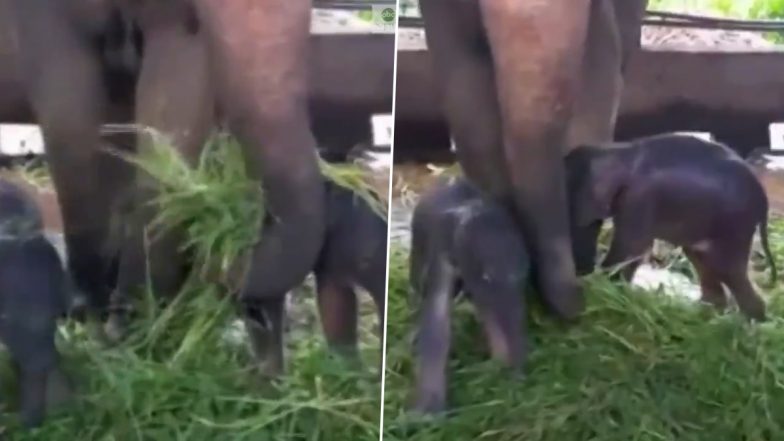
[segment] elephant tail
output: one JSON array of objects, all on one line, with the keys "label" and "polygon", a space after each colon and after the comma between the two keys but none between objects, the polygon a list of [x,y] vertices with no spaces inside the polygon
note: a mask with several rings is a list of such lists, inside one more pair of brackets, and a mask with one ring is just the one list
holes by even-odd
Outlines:
[{"label": "elephant tail", "polygon": [[773,256],[770,250],[768,238],[768,220],[766,215],[765,217],[759,225],[760,240],[767,261],[770,268],[770,284],[775,285],[777,278],[777,270],[775,261]]}]

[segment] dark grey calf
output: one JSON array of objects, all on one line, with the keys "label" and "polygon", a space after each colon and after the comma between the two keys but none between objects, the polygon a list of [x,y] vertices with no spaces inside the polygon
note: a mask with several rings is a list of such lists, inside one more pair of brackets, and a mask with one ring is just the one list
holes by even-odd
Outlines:
[{"label": "dark grey calf", "polygon": [[[325,240],[313,270],[316,277],[318,306],[325,336],[330,347],[345,354],[355,355],[357,346],[357,300],[355,288],[360,286],[371,295],[376,304],[382,330],[384,325],[387,249],[387,221],[374,212],[367,202],[351,191],[327,181],[325,187],[327,216]],[[285,291],[278,298],[266,300],[266,311],[276,311],[271,314],[262,314],[256,302],[243,299],[250,319],[246,323],[255,351],[262,362],[267,364],[268,373],[276,374],[282,371],[284,362],[282,338]]]},{"label": "dark grey calf", "polygon": [[64,399],[68,393],[68,382],[60,370],[55,342],[56,322],[59,317],[66,313],[69,305],[69,283],[56,249],[42,234],[40,213],[30,198],[18,187],[9,181],[0,179],[0,337],[9,350],[18,376],[20,395],[20,411],[23,424],[28,427],[39,425],[43,420],[47,405]]},{"label": "dark grey calf", "polygon": [[527,355],[526,342],[523,334],[525,322],[523,292],[530,264],[522,234],[505,208],[484,197],[477,189],[463,179],[455,179],[430,191],[423,196],[413,213],[410,282],[414,291],[423,297],[416,347],[417,365],[416,410],[425,413],[444,411],[446,400],[446,370],[450,345],[450,316],[453,297],[463,291],[473,302],[481,319],[493,357],[513,367],[521,367]]},{"label": "dark grey calf", "polygon": [[630,281],[642,258],[650,249],[655,239],[662,239],[682,248],[699,273],[703,300],[723,310],[727,303],[724,286],[728,287],[742,312],[750,318],[765,320],[765,305],[748,278],[748,262],[754,233],[759,226],[762,245],[771,268],[771,281],[776,279],[775,263],[769,249],[767,229],[768,201],[764,189],[749,166],[736,154],[724,145],[684,135],[662,135],[625,143],[601,147],[585,146],[572,151],[566,159],[573,220],[573,239],[578,273],[593,271],[597,236],[603,220],[612,216],[614,227],[612,244],[602,266],[606,268],[626,263],[620,274]]}]

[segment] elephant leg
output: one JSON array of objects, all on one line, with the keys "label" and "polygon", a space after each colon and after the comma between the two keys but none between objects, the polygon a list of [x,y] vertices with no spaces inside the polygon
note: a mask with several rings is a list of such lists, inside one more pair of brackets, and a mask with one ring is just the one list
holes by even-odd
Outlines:
[{"label": "elephant leg", "polygon": [[[173,24],[145,30],[145,53],[137,90],[137,123],[145,127],[151,127],[164,135],[183,156],[194,165],[214,122],[214,102],[210,84],[206,46],[201,35],[191,33],[186,27]],[[121,254],[117,288],[112,299],[112,315],[107,327],[107,335],[115,341],[123,337],[126,326],[129,296],[146,284],[148,273],[153,292],[165,297],[175,295],[185,278],[187,268],[184,256],[179,247],[182,241],[181,232],[171,231],[164,234],[149,234],[145,230],[157,213],[157,209],[149,204],[157,192],[157,184],[146,173],[137,173],[131,220],[125,236]],[[154,141],[150,136],[143,135],[139,137],[138,153],[144,154]],[[146,240],[154,235],[155,241]]]},{"label": "elephant leg", "polygon": [[577,272],[577,274],[581,276],[593,273],[596,262],[598,239],[604,221],[597,221],[585,227],[572,226],[572,234],[573,250]]},{"label": "elephant leg", "polygon": [[422,303],[416,340],[416,396],[415,411],[423,413],[437,413],[446,409],[447,376],[446,372],[451,343],[451,305],[456,287],[456,276],[452,267],[444,261],[436,261],[430,268],[421,287]]},{"label": "elephant leg", "polygon": [[518,0],[480,0],[481,10],[493,55],[502,121],[506,170],[510,177],[515,212],[531,249],[536,268],[539,290],[547,303],[556,314],[565,319],[575,319],[584,310],[584,299],[579,288],[572,254],[563,162],[565,135],[577,86],[590,10],[590,0],[552,0],[545,2],[522,2]]},{"label": "elephant leg", "polygon": [[452,0],[422,0],[421,8],[425,23],[428,47],[433,57],[433,66],[440,85],[444,110],[456,150],[457,158],[466,176],[494,197],[506,200],[509,196],[509,185],[503,148],[501,122],[491,52],[484,35],[479,9],[476,2],[456,2]]},{"label": "elephant leg", "polygon": [[758,321],[766,321],[766,306],[764,301],[756,291],[748,276],[748,270],[745,264],[737,264],[733,269],[729,269],[722,275],[722,279],[729,289],[735,299],[740,311],[750,319]]},{"label": "elephant leg", "polygon": [[727,297],[720,279],[707,260],[706,256],[702,252],[691,249],[684,249],[684,253],[696,269],[700,281],[701,293],[701,301],[711,305],[721,312],[725,311],[727,307]]},{"label": "elephant leg", "polygon": [[307,102],[307,83],[310,17],[311,1],[271,0],[194,0],[203,25],[209,36],[211,60],[220,106],[227,118],[230,129],[242,143],[250,171],[261,179],[268,216],[259,242],[254,249],[241,296],[248,299],[252,296],[258,299],[273,298],[299,284],[313,268],[324,239],[325,225],[325,201],[323,179],[318,166],[315,140],[309,125]]},{"label": "elephant leg", "polygon": [[[2,323],[3,343],[7,349],[16,372],[19,389],[19,405],[22,422],[27,427],[37,427],[42,423],[47,409],[47,404],[61,404],[69,395],[68,385],[66,379],[59,370],[59,357],[55,343],[56,325],[53,317],[48,317],[45,313],[40,317],[24,313],[37,311],[39,309],[21,308],[16,316],[5,316]],[[50,395],[53,401],[47,402]],[[35,295],[36,290],[30,294]]]},{"label": "elephant leg", "polygon": [[524,365],[527,352],[525,334],[526,319],[523,306],[523,298],[520,292],[515,291],[491,293],[473,291],[470,296],[475,304],[487,338],[493,358],[504,363],[509,366],[516,369]]},{"label": "elephant leg", "polygon": [[707,252],[706,262],[715,273],[727,287],[735,300],[741,312],[750,319],[763,322],[766,318],[766,306],[764,301],[757,292],[748,276],[748,263],[750,255],[753,233],[752,229],[749,234],[742,234],[736,230],[733,237],[724,238],[724,240],[713,242],[714,246]]},{"label": "elephant leg", "polygon": [[362,266],[356,277],[356,284],[367,292],[372,298],[376,308],[378,319],[378,331],[380,336],[384,335],[386,315],[387,266],[387,242],[386,231],[384,231],[384,235],[376,238],[381,238],[382,244],[380,248],[368,260],[367,264]]},{"label": "elephant leg", "polygon": [[72,386],[69,379],[59,366],[56,366],[49,371],[47,378],[46,402],[48,407],[60,406],[68,402],[73,396]]},{"label": "elephant leg", "polygon": [[252,349],[259,363],[261,375],[272,378],[279,376],[284,370],[283,335],[285,295],[271,299],[244,301],[244,321],[250,338]]},{"label": "elephant leg", "polygon": [[384,372],[384,355],[386,351],[386,299],[387,286],[386,257],[385,259],[385,267],[383,273],[374,276],[373,280],[366,288],[373,299],[377,310],[378,324],[377,330],[380,341],[380,354],[381,356],[378,360],[378,370],[380,377]]},{"label": "elephant leg", "polygon": [[33,370],[27,369],[24,365],[20,365],[17,370],[19,375],[20,400],[20,414],[23,425],[28,428],[37,427],[43,423],[46,411],[47,379],[49,373],[45,370]]},{"label": "elephant leg", "polygon": [[323,330],[330,347],[338,352],[353,356],[357,356],[357,297],[351,286],[325,274],[318,274],[317,279],[317,299]]},{"label": "elephant leg", "polygon": [[582,66],[580,83],[567,136],[566,147],[571,149],[581,145],[596,145],[612,141],[620,103],[623,85],[622,70],[622,51],[620,37],[613,6],[611,0],[593,0],[591,4],[591,13]]},{"label": "elephant leg", "polygon": [[[387,286],[386,253],[384,253],[385,258],[384,261],[384,271],[373,275],[372,280],[365,287],[373,299],[376,306],[378,318],[378,325],[379,334],[383,337],[385,334],[386,324],[386,296]],[[385,342],[382,341],[382,348],[385,348]]]},{"label": "elephant leg", "polygon": [[43,423],[47,410],[65,404],[72,396],[71,387],[66,376],[58,367],[54,366],[48,369],[27,369],[24,365],[14,364],[19,383],[19,402],[21,419],[24,426],[28,428],[38,427]]},{"label": "elephant leg", "polygon": [[[99,315],[107,307],[110,288],[106,277],[109,258],[105,245],[113,186],[98,171],[99,128],[107,103],[100,65],[88,42],[81,40],[76,33],[50,14],[56,13],[37,4],[20,9],[19,37],[20,53],[22,57],[22,76],[44,138],[47,161],[56,190],[62,217],[70,271],[79,290],[87,295],[90,309]],[[36,27],[45,22],[52,22],[58,25]],[[41,28],[48,37],[43,41]]]},{"label": "elephant leg", "polygon": [[631,282],[636,271],[646,253],[651,249],[654,239],[650,229],[650,217],[646,209],[638,207],[628,207],[614,218],[614,230],[610,248],[601,265],[603,269],[612,269],[618,266],[622,265],[618,273],[626,282]]}]

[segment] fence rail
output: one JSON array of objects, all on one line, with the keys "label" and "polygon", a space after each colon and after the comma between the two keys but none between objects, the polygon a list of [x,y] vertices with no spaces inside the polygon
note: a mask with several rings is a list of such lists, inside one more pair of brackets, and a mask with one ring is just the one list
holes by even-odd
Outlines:
[{"label": "fence rail", "polygon": [[648,11],[644,24],[649,25],[676,27],[685,27],[711,29],[740,30],[759,32],[777,32],[784,31],[784,21],[780,20],[746,20],[712,17],[689,14],[675,13],[659,11]]},{"label": "fence rail", "polygon": [[393,7],[397,4],[396,0],[313,0],[313,7],[321,9],[332,9],[354,11],[368,10],[375,6],[389,6]]},{"label": "fence rail", "polygon": [[[658,11],[648,11],[643,24],[648,25],[671,27],[712,29],[737,30],[759,32],[780,32],[784,31],[784,20],[746,20],[730,19],[688,14],[675,13]],[[399,22],[401,27],[412,28],[424,28],[424,22],[421,17],[401,16]]]}]

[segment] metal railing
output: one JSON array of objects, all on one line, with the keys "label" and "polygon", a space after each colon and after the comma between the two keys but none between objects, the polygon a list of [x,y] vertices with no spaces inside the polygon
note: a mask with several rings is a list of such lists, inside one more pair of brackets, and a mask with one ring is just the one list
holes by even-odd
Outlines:
[{"label": "metal railing", "polygon": [[313,0],[313,7],[321,9],[330,9],[354,11],[361,11],[370,9],[374,6],[389,6],[393,7],[397,4],[396,0]]},{"label": "metal railing", "polygon": [[784,31],[784,20],[743,20],[703,16],[691,14],[676,13],[659,11],[648,11],[644,24],[648,25],[710,29],[737,30],[759,32],[777,32]]},{"label": "metal railing", "polygon": [[[722,18],[689,14],[676,13],[657,11],[648,11],[643,24],[648,25],[671,27],[713,29],[734,30],[760,32],[784,32],[784,20],[743,20]],[[400,27],[413,28],[424,28],[424,22],[421,17],[405,16],[401,16],[399,20]]]}]

